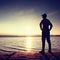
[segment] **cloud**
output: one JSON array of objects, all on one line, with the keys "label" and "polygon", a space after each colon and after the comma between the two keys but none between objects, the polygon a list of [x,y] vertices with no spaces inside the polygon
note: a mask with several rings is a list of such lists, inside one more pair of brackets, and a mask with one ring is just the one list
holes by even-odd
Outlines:
[{"label": "cloud", "polygon": [[47,14],[50,16],[55,15],[60,13],[60,10],[56,10],[58,11],[54,11]]}]

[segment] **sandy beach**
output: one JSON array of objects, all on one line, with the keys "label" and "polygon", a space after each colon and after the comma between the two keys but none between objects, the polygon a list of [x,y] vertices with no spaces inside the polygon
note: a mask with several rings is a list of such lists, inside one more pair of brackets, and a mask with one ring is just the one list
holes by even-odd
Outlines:
[{"label": "sandy beach", "polygon": [[40,52],[38,51],[34,51],[28,52],[24,51],[26,52],[17,52],[13,51],[15,52],[11,51],[9,52],[0,52],[0,60],[60,60],[60,51],[52,51],[52,53],[48,53],[46,50],[45,54],[38,53]]}]

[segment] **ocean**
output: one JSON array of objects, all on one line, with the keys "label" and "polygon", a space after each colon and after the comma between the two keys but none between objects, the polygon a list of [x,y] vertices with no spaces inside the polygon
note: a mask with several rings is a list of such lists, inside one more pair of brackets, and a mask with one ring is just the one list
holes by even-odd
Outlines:
[{"label": "ocean", "polygon": [[[26,51],[37,50],[37,51],[41,50],[42,46],[41,37],[0,37],[0,52],[13,51]],[[54,49],[55,50],[59,50],[60,48],[60,37],[51,37],[50,41],[51,40],[52,51]],[[46,44],[45,49],[48,49],[48,45],[46,41]]]}]

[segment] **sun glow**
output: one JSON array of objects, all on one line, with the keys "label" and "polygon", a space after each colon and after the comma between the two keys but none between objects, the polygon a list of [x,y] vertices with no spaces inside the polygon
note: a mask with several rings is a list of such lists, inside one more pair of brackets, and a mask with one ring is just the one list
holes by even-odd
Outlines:
[{"label": "sun glow", "polygon": [[[12,13],[5,16],[2,17],[4,18],[0,18],[1,22],[0,20],[0,36],[1,34],[4,35],[41,35],[41,30],[39,26],[39,22],[40,23],[42,19],[39,15],[38,17],[37,15],[33,9],[32,10],[24,11],[14,12],[14,14],[12,14]],[[53,27],[51,33],[53,35],[58,35],[59,34],[60,35],[59,31],[60,32],[59,24],[56,24],[58,23],[52,20],[51,23],[52,21]]]},{"label": "sun glow", "polygon": [[32,50],[31,47],[32,49],[32,37],[26,37],[26,49],[28,52]]},{"label": "sun glow", "polygon": [[[34,34],[32,26],[27,26],[25,29],[25,33],[26,35],[30,35]],[[28,39],[30,39],[29,37]]]}]

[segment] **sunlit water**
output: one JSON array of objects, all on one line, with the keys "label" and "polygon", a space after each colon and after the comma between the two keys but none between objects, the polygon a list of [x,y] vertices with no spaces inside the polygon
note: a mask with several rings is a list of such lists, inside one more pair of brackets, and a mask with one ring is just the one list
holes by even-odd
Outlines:
[{"label": "sunlit water", "polygon": [[[42,37],[6,37],[2,38],[1,36],[0,41],[0,52],[3,51],[26,51],[37,50],[41,50],[42,45],[41,38]],[[60,37],[51,37],[51,41],[52,49],[60,49]],[[46,45],[45,49],[48,49],[48,45],[46,41]]]}]

